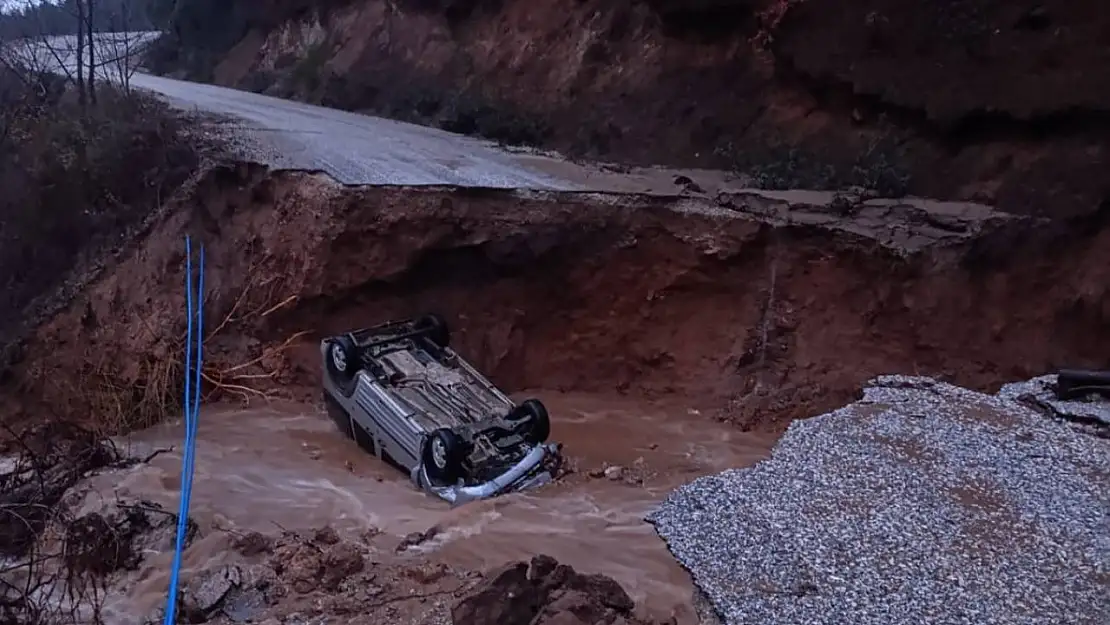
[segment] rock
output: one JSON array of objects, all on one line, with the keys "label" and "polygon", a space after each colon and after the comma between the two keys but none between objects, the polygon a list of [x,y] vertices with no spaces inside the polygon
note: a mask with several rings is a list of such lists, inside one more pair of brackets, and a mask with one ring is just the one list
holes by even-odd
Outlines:
[{"label": "rock", "polygon": [[631,612],[635,606],[634,602],[620,584],[610,577],[598,574],[591,574],[587,575],[574,573],[572,569],[573,575],[568,579],[567,587],[578,591],[607,607],[622,613]]},{"label": "rock", "polygon": [[162,606],[156,606],[143,620],[141,625],[162,625],[165,620],[165,608]]},{"label": "rock", "polygon": [[624,471],[622,467],[618,466],[611,466],[606,468],[604,472],[605,477],[610,480],[616,481],[620,480],[623,476]]},{"label": "rock", "polygon": [[473,594],[459,602],[452,611],[452,621],[454,625],[529,625],[542,606],[545,597],[536,583],[528,579],[528,563],[518,562],[504,567],[493,574]]},{"label": "rock", "polygon": [[338,585],[349,577],[362,571],[365,565],[363,556],[356,546],[350,543],[340,542],[329,547],[323,554],[323,576],[321,580],[322,587],[326,590],[334,591]]},{"label": "rock", "polygon": [[532,558],[529,568],[529,579],[533,581],[540,580],[547,578],[559,565],[558,561],[550,556],[541,554]]},{"label": "rock", "polygon": [[520,562],[503,567],[492,574],[469,595],[458,602],[452,611],[453,625],[594,625],[598,623],[611,624],[622,622],[626,625],[644,625],[633,613],[634,603],[621,586],[608,576],[582,574],[546,555],[539,555],[529,563]]},{"label": "rock", "polygon": [[396,549],[398,553],[406,550],[412,547],[417,546],[432,539],[440,533],[439,527],[434,526],[423,532],[414,532],[406,535]]},{"label": "rock", "polygon": [[367,528],[360,533],[360,538],[363,543],[370,544],[379,536],[383,533],[381,529],[373,526]]},{"label": "rock", "polygon": [[313,537],[314,542],[324,545],[334,545],[340,542],[340,538],[335,529],[329,526],[325,526],[316,530]]},{"label": "rock", "polygon": [[238,566],[229,565],[202,573],[188,585],[184,593],[183,613],[191,616],[190,620],[196,621],[194,615],[203,615],[202,620],[205,620],[221,607],[224,600],[232,590],[240,588],[242,583],[242,573]]},{"label": "rock", "polygon": [[426,563],[420,566],[407,570],[406,575],[411,579],[422,585],[428,585],[433,584],[445,577],[452,571],[443,563]]},{"label": "rock", "polygon": [[250,557],[270,552],[273,547],[273,539],[258,532],[249,532],[249,533],[239,536],[233,541],[232,548],[243,556]]},{"label": "rock", "polygon": [[684,175],[679,175],[674,178],[674,185],[685,187],[685,190],[696,193],[704,193],[704,189],[689,177]]},{"label": "rock", "polygon": [[241,590],[232,590],[226,598],[222,610],[223,614],[230,620],[237,623],[248,622],[266,606],[266,598],[264,593],[256,588]]},{"label": "rock", "polygon": [[280,577],[285,580],[299,593],[307,593],[315,590],[322,572],[323,562],[322,555],[319,550],[309,545],[295,542],[291,544],[279,545],[274,551],[271,561],[271,566]]}]

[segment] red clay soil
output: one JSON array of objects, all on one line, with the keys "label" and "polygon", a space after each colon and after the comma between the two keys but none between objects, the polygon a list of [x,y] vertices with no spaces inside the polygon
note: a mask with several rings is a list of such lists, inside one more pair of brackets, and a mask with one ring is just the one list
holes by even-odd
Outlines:
[{"label": "red clay soil", "polygon": [[918,196],[991,202],[1006,212],[1062,216],[1088,214],[1110,200],[1110,183],[1105,175],[1110,138],[1110,14],[1101,0],[969,0],[914,3],[891,0],[578,0],[355,0],[314,4],[328,7],[317,15],[296,2],[296,19],[252,30],[215,70],[216,81],[250,89],[279,80],[278,92],[339,107],[370,111],[510,140],[529,140],[575,153],[638,163],[739,168],[767,184],[783,188],[834,187],[896,177]]},{"label": "red clay soil", "polygon": [[[188,231],[207,245],[206,387],[215,399],[274,392],[304,398],[317,396],[320,336],[407,315],[437,310],[453,324],[457,349],[509,390],[528,388],[681,396],[743,427],[772,427],[840,405],[869,377],[881,373],[933,374],[982,389],[1058,366],[1105,366],[1110,327],[1110,237],[1105,218],[1048,227],[1028,219],[1009,220],[967,208],[962,216],[884,207],[885,219],[866,218],[870,208],[830,208],[749,197],[732,208],[708,207],[681,200],[441,189],[343,188],[319,177],[243,167],[217,170],[140,245],[73,302],[69,309],[41,327],[14,378],[22,394],[58,414],[93,416],[115,428],[133,427],[173,412],[178,401],[184,321],[184,236]],[[768,218],[776,207],[791,219]]]}]

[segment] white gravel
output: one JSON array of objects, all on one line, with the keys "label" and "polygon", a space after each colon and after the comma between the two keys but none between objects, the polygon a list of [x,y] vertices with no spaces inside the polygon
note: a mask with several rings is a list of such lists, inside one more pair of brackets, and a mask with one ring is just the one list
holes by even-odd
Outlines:
[{"label": "white gravel", "polygon": [[1000,624],[1110,624],[1110,441],[1078,431],[1013,399],[1029,390],[1010,386],[1004,394],[989,396],[925,378],[886,376],[870,382],[861,401],[827,415],[794,423],[767,460],[757,466],[699,479],[674,491],[648,519],[726,623],[793,624],[949,623]]}]

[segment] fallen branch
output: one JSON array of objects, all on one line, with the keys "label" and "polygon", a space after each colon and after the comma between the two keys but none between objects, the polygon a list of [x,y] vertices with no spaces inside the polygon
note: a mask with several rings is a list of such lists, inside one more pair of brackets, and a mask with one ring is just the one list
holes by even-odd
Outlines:
[{"label": "fallen branch", "polygon": [[140,464],[147,464],[160,454],[174,451],[175,448],[173,446],[166,448],[159,448],[155,450],[151,453],[139,461]]}]

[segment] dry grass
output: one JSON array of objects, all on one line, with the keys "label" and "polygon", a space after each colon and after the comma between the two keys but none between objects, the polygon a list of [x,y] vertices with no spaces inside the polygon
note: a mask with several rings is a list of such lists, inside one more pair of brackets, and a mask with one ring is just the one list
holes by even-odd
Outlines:
[{"label": "dry grass", "polygon": [[[61,376],[53,363],[40,363],[26,374],[30,384],[51,396],[71,398],[72,404],[88,409],[87,425],[106,435],[114,435],[145,428],[180,415],[184,398],[186,332],[160,332],[143,319],[143,332],[148,338],[150,347],[140,353],[129,355],[131,362],[121,362],[119,351],[90,348],[81,359],[85,366]],[[294,303],[297,296],[287,296],[278,300],[267,298],[263,304],[247,307],[260,284],[249,280],[221,320],[204,338],[205,362],[201,371],[202,401],[210,401],[229,396],[244,401],[255,399],[272,399],[278,370],[270,368],[271,364],[308,332],[296,332],[279,344],[265,347],[257,355],[243,356],[225,348],[218,339],[246,334],[247,327]]]}]

